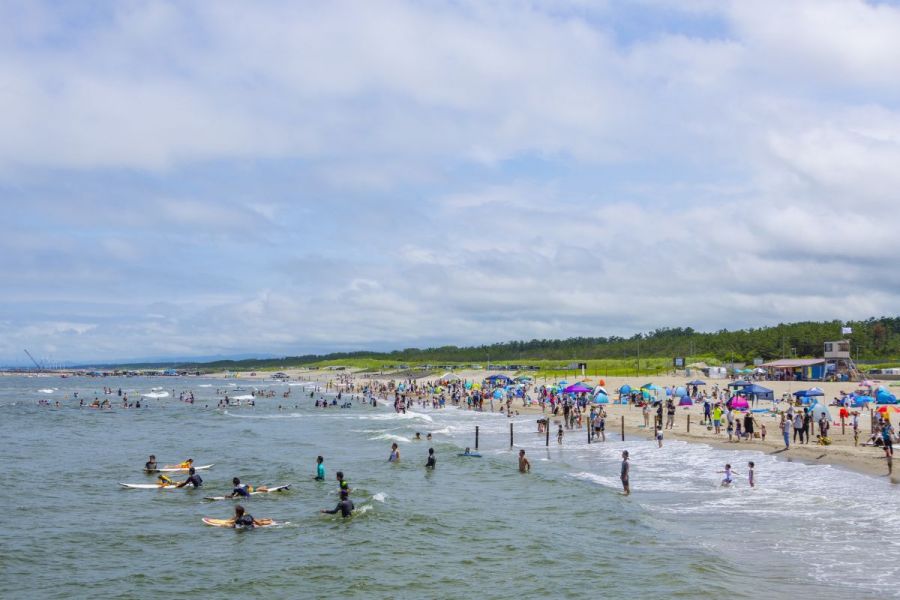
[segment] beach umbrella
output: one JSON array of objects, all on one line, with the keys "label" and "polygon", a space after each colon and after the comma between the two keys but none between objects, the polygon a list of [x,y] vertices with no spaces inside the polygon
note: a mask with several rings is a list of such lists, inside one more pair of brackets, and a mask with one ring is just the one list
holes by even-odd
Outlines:
[{"label": "beach umbrella", "polygon": [[593,389],[581,383],[576,383],[565,388],[564,391],[566,393],[584,393],[591,392]]},{"label": "beach umbrella", "polygon": [[687,383],[686,385],[698,385],[696,386],[706,385],[704,381],[697,379]]},{"label": "beach umbrella", "polygon": [[739,396],[735,396],[730,399],[729,403],[729,407],[733,410],[738,409],[745,409],[749,408],[749,404],[746,398]]},{"label": "beach umbrella", "polygon": [[885,414],[891,411],[896,413],[900,413],[900,409],[896,406],[890,406],[882,405],[875,410],[880,413]]}]

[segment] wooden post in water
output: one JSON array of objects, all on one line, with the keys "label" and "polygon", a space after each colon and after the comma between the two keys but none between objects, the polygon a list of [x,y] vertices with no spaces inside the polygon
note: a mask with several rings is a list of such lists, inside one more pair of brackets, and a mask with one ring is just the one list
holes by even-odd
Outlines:
[{"label": "wooden post in water", "polygon": [[691,422],[690,415],[687,415],[687,431],[689,434],[690,430],[690,424]]},{"label": "wooden post in water", "polygon": [[545,444],[548,448],[549,446],[550,432],[550,422],[549,414],[546,418],[545,425],[545,431],[546,437]]},{"label": "wooden post in water", "polygon": [[841,421],[842,437],[845,433],[845,417],[842,416],[841,419]]},{"label": "wooden post in water", "polygon": [[592,438],[592,421],[589,420],[587,426],[587,440],[589,445],[591,444]]},{"label": "wooden post in water", "polygon": [[510,447],[514,447],[514,426],[512,422],[511,421],[509,425],[510,435]]},{"label": "wooden post in water", "polygon": [[622,415],[621,418],[621,440],[625,442],[624,422],[624,415]]},{"label": "wooden post in water", "polygon": [[479,447],[479,426],[476,425],[475,430],[475,449],[477,450]]}]

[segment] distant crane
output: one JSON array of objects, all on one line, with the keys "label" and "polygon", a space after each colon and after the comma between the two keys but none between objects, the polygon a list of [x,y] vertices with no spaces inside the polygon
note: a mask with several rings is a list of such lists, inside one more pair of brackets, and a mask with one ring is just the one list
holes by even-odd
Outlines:
[{"label": "distant crane", "polygon": [[34,363],[38,370],[43,370],[43,368],[27,349],[23,349],[26,354],[31,360]]}]

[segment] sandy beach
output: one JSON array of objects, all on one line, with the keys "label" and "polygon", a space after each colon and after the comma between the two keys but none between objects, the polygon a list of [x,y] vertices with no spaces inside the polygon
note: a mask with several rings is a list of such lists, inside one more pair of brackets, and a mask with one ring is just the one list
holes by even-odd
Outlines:
[{"label": "sandy beach", "polygon": [[[824,446],[815,443],[815,435],[809,444],[793,444],[785,451],[778,420],[774,414],[756,413],[757,423],[766,425],[767,435],[765,440],[758,439],[730,442],[724,430],[718,435],[701,423],[703,416],[702,404],[689,407],[678,406],[673,429],[664,431],[665,439],[706,444],[723,449],[758,450],[783,460],[817,464],[827,464],[874,476],[887,477],[887,469],[881,448],[862,445],[871,435],[871,409],[860,409],[860,445],[854,446],[853,433],[848,421],[843,432],[838,419],[838,408],[829,406],[833,419],[830,437],[832,445]],[[625,439],[652,439],[653,434],[644,427],[642,413],[638,407],[610,403],[604,406],[607,413],[607,438],[620,440],[624,427]],[[373,381],[383,383],[402,381],[399,375],[358,373],[350,369],[339,371],[332,370],[284,369],[293,381],[315,381],[331,387],[340,386],[339,378],[351,376],[355,382]],[[821,382],[763,381],[759,384],[772,389],[776,399],[799,390],[817,386],[825,392],[823,403],[828,404],[836,397],[856,389],[854,382]],[[570,383],[584,380],[597,385],[602,379],[613,400],[617,395],[613,392],[626,384],[636,388],[651,382],[661,387],[685,385],[689,378],[667,375],[668,376],[567,378]],[[479,382],[494,371],[462,370],[454,372],[462,379]],[[521,414],[541,414],[541,407],[537,404],[526,406],[521,399],[515,399],[512,407]],[[238,373],[238,380],[263,381],[271,378],[271,372]],[[760,401],[756,408],[774,408],[783,412],[789,406],[784,402]],[[721,390],[732,380],[705,380],[708,392],[717,384]],[[535,386],[556,383],[554,379],[537,378]],[[587,434],[583,426],[580,430],[568,431],[567,435]],[[900,476],[895,469],[892,481],[900,484]],[[517,435],[535,435],[536,428]],[[424,377],[416,381],[426,382],[433,378]],[[554,422],[562,422],[561,417],[555,417]],[[516,373],[504,372],[511,377]]]}]

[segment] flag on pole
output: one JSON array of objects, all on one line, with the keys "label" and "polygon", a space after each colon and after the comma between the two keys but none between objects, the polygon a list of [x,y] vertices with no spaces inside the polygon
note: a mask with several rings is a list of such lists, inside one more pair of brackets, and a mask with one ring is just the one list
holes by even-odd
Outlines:
[{"label": "flag on pole", "polygon": [[841,330],[842,335],[852,334],[852,327],[842,327]]}]

